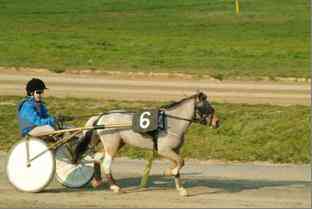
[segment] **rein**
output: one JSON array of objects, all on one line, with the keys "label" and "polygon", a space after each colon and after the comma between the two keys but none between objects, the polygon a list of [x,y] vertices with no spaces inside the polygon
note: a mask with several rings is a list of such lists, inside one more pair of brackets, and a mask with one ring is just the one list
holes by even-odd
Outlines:
[{"label": "rein", "polygon": [[197,120],[193,119],[182,118],[182,117],[171,115],[165,113],[165,117],[166,115],[167,117],[179,120],[182,120],[190,122],[197,122]]}]

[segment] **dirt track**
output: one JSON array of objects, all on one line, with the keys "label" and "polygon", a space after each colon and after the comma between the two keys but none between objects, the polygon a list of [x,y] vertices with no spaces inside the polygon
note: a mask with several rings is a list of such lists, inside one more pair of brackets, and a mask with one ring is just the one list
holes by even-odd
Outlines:
[{"label": "dirt track", "polygon": [[47,92],[47,96],[90,98],[99,98],[125,100],[167,101],[181,98],[187,95],[191,95],[198,89],[205,91],[211,101],[218,102],[238,103],[261,104],[267,104],[288,105],[293,104],[310,105],[310,84],[306,82],[283,82],[261,81],[220,81],[211,79],[209,80],[194,80],[179,78],[166,79],[157,77],[139,76],[128,77],[103,75],[85,74],[61,74],[51,73],[47,71],[26,71],[0,70],[0,95],[25,95],[24,88],[26,82],[33,77],[39,77],[45,80],[50,90]]},{"label": "dirt track", "polygon": [[95,190],[89,187],[79,190],[73,190],[67,189],[60,185],[55,180],[46,188],[44,192],[35,194],[18,192],[6,180],[4,160],[6,154],[2,153],[0,157],[0,207],[101,207],[136,208],[134,207],[146,208],[177,207],[182,208],[191,207],[196,208],[201,207],[205,208],[210,207],[266,207],[275,208],[298,207],[302,208],[311,206],[310,184],[311,172],[310,166],[306,165],[279,165],[257,164],[228,164],[212,162],[203,162],[191,160],[186,160],[186,165],[182,170],[182,177],[184,180],[184,185],[187,189],[189,193],[189,197],[181,197],[175,189],[173,179],[161,176],[162,173],[168,165],[168,161],[155,161],[152,168],[150,181],[147,189],[141,190],[137,188],[144,169],[144,161],[140,160],[131,160],[123,158],[116,158],[112,168],[118,183],[122,186],[123,190],[120,194],[115,194],[109,191],[106,184]]}]

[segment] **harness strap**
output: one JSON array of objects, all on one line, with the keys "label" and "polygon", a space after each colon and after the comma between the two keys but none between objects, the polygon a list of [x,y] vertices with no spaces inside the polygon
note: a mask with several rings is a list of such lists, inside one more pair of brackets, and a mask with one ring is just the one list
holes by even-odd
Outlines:
[{"label": "harness strap", "polygon": [[92,125],[95,126],[97,125],[101,117],[107,113],[101,113],[93,123]]},{"label": "harness strap", "polygon": [[182,120],[190,122],[197,122],[197,120],[184,118],[178,116],[170,115],[165,113],[165,117],[166,115],[167,117],[179,120]]},{"label": "harness strap", "polygon": [[150,132],[145,133],[151,136],[153,141],[153,149],[157,151],[158,149],[158,139],[159,131],[158,129]]}]

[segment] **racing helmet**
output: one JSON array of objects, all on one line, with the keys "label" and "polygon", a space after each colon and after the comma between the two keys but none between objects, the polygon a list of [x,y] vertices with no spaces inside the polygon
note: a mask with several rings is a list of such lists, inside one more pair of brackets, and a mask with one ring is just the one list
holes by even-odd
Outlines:
[{"label": "racing helmet", "polygon": [[37,90],[42,90],[47,89],[47,88],[42,80],[41,80],[37,78],[32,78],[26,85],[26,91],[28,96],[30,96],[32,92],[36,91]]}]

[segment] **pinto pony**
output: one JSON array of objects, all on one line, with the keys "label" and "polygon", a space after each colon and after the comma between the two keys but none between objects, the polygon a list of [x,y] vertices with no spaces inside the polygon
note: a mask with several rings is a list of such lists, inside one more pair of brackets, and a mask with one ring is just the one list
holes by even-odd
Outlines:
[{"label": "pinto pony", "polygon": [[[112,191],[117,192],[121,189],[117,184],[112,175],[111,168],[114,156],[123,145],[126,144],[137,147],[151,150],[156,149],[159,155],[171,161],[173,165],[165,171],[165,176],[174,176],[176,188],[181,196],[186,196],[187,192],[181,183],[180,174],[179,175],[181,169],[184,165],[184,161],[179,154],[179,151],[183,144],[185,138],[184,135],[192,123],[198,123],[216,128],[219,126],[219,120],[215,113],[215,110],[209,102],[206,95],[202,91],[191,96],[182,99],[165,106],[161,107],[167,122],[166,128],[162,130],[157,134],[156,143],[152,136],[135,132],[132,128],[118,129],[108,129],[96,130],[93,135],[100,138],[104,148],[104,157],[101,161],[102,172],[104,172]],[[122,112],[118,111],[103,115],[99,117],[97,116],[91,117],[86,124],[88,126],[92,125],[96,120],[96,125],[115,124],[121,124],[130,123],[133,121],[134,113]]]}]

